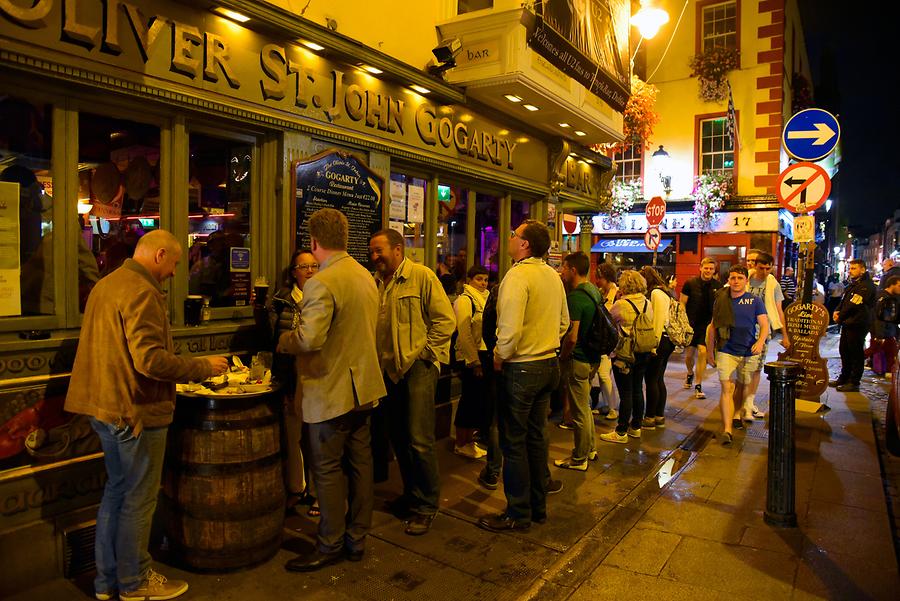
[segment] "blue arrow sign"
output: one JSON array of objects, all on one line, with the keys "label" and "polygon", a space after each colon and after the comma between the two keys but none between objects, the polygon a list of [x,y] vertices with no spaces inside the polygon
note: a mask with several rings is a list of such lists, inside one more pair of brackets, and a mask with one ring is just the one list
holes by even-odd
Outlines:
[{"label": "blue arrow sign", "polygon": [[827,111],[820,109],[807,109],[797,113],[790,118],[784,128],[782,136],[782,144],[789,155],[800,161],[818,161],[833,152],[840,138],[840,127],[836,118]]}]

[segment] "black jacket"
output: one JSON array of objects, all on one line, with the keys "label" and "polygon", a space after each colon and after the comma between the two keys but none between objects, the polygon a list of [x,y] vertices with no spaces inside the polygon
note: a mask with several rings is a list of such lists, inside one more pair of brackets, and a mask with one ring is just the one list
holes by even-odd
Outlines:
[{"label": "black jacket", "polygon": [[861,277],[849,284],[841,300],[838,310],[838,323],[845,327],[863,328],[868,329],[872,322],[874,306],[876,299],[876,288],[869,273],[865,272]]}]

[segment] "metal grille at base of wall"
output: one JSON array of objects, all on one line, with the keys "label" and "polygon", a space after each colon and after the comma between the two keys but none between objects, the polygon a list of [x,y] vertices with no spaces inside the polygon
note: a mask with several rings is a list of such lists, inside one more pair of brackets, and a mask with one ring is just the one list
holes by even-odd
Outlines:
[{"label": "metal grille at base of wall", "polygon": [[93,571],[95,567],[94,545],[96,521],[64,532],[64,578],[70,578]]}]

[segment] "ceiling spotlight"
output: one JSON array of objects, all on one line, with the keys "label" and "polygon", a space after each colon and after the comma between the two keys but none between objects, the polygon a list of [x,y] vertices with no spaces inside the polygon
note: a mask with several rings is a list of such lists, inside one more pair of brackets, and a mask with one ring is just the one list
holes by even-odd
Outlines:
[{"label": "ceiling spotlight", "polygon": [[579,130],[575,130],[574,133],[578,136],[582,137],[588,135],[584,132]]},{"label": "ceiling spotlight", "polygon": [[361,68],[365,71],[369,73],[374,75],[378,75],[383,73],[383,71],[375,67],[367,65],[362,65]]},{"label": "ceiling spotlight", "polygon": [[531,104],[526,104],[522,106],[529,111],[533,112],[539,110],[539,107],[536,106]]},{"label": "ceiling spotlight", "polygon": [[570,124],[566,123],[559,123],[558,125],[562,128],[569,128],[570,126]]},{"label": "ceiling spotlight", "polygon": [[429,94],[431,91],[428,89],[419,85],[415,84],[414,84],[410,86],[410,89],[420,94]]},{"label": "ceiling spotlight", "polygon": [[317,51],[321,51],[325,49],[325,47],[321,45],[314,42],[305,40],[301,40],[300,43],[304,46],[312,50]]},{"label": "ceiling spotlight", "polygon": [[503,96],[509,101],[514,103],[518,103],[522,101],[522,98],[518,96],[512,94],[508,94]]}]

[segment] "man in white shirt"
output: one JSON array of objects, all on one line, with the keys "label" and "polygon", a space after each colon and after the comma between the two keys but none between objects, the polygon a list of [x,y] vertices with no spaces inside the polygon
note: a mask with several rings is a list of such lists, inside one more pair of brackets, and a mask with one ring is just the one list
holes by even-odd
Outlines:
[{"label": "man in white shirt", "polygon": [[546,499],[548,480],[548,443],[546,427],[551,392],[558,386],[560,374],[557,354],[561,339],[569,327],[569,316],[563,284],[555,270],[546,264],[543,258],[550,245],[550,235],[546,225],[528,219],[512,232],[508,245],[508,253],[515,263],[501,283],[498,300],[497,342],[494,351],[494,368],[500,375],[499,422],[504,463],[503,478],[507,507],[502,513],[481,518],[478,525],[492,531],[527,530],[532,522],[543,523],[546,519]]}]

